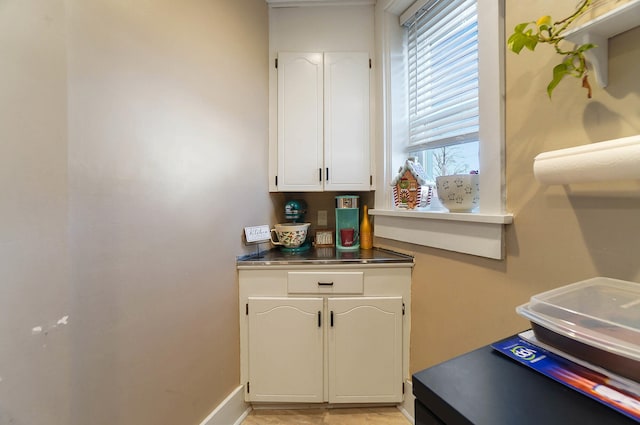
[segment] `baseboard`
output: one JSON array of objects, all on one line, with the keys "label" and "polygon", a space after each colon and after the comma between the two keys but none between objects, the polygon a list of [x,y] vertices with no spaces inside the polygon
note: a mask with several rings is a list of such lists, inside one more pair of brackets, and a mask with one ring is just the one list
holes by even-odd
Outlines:
[{"label": "baseboard", "polygon": [[[252,409],[251,405],[244,401],[244,386],[238,386],[235,390],[230,393],[199,425],[240,425]],[[401,413],[413,424],[415,415],[414,404],[415,398],[412,391],[412,382],[408,379],[405,383],[405,394],[404,401],[397,406]],[[275,408],[275,405],[263,404],[259,404],[254,407],[257,409],[264,409]],[[296,404],[289,407],[292,408],[302,408],[301,404]],[[317,408],[318,404],[314,404],[305,407],[312,407]],[[348,407],[355,407],[360,406],[360,404],[353,404]],[[277,408],[283,408],[283,404],[278,404]],[[371,404],[362,404],[362,406],[371,406]],[[346,407],[344,404],[339,407]]]},{"label": "baseboard", "polygon": [[266,402],[255,402],[251,404],[252,410],[293,410],[316,409],[336,409],[359,408],[382,407],[398,407],[398,403],[329,403],[325,402],[321,403],[296,403],[276,402],[272,403]]},{"label": "baseboard", "polygon": [[224,400],[202,421],[200,425],[240,425],[251,410],[251,406],[244,401],[244,386],[241,385],[229,394],[230,395]]},{"label": "baseboard", "polygon": [[403,402],[397,406],[401,412],[412,424],[415,423],[415,397],[412,390],[412,381],[408,379],[405,383],[405,393]]}]

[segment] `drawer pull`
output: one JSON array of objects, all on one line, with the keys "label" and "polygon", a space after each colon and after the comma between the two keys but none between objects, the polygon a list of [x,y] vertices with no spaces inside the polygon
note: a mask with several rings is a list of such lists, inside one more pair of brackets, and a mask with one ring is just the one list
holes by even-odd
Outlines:
[{"label": "drawer pull", "polygon": [[318,282],[318,285],[321,286],[333,286],[334,284],[334,282]]},{"label": "drawer pull", "polygon": [[318,322],[318,327],[321,327],[321,311],[319,311],[317,312]]}]

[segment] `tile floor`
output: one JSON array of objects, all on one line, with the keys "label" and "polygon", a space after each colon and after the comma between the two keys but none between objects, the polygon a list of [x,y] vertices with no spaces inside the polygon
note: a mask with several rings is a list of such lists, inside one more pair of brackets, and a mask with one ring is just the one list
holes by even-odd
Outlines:
[{"label": "tile floor", "polygon": [[262,409],[252,410],[241,425],[360,425],[410,425],[410,421],[395,407],[376,407],[374,408],[351,408],[276,410]]}]

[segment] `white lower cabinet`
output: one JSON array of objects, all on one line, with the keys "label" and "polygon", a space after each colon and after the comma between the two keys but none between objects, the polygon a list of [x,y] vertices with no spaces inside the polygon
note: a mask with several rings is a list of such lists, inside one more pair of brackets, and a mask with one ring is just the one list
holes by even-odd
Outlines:
[{"label": "white lower cabinet", "polygon": [[403,379],[408,379],[408,348],[409,322],[405,314],[409,309],[410,268],[335,271],[240,270],[241,378],[246,385],[245,400],[251,402],[280,403],[394,403],[403,401]]},{"label": "white lower cabinet", "polygon": [[323,298],[255,298],[251,297],[248,301],[249,339],[249,392],[251,401],[272,402],[323,402],[323,345],[324,327],[322,323]]},{"label": "white lower cabinet", "polygon": [[328,332],[329,403],[385,402],[398,402],[402,400],[402,297],[364,297],[362,298],[328,298],[330,325]]}]

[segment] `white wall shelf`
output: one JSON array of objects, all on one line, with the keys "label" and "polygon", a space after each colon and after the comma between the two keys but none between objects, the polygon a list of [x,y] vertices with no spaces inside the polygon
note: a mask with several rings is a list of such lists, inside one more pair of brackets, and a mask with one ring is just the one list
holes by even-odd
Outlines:
[{"label": "white wall shelf", "polygon": [[536,156],[534,160],[534,175],[539,182],[550,185],[619,180],[629,180],[640,179],[640,135],[628,137],[542,153]]},{"label": "white wall shelf", "polygon": [[608,83],[608,39],[633,28],[640,25],[640,0],[633,0],[619,7],[601,15],[581,26],[567,32],[565,36],[565,40],[578,44],[592,43],[598,46],[585,52],[586,59],[592,64],[595,74],[597,83],[601,87],[606,87]]}]

